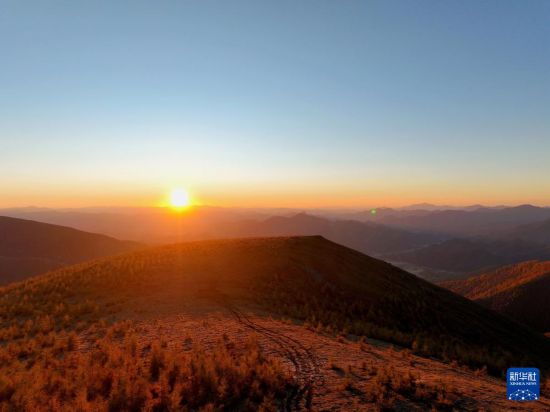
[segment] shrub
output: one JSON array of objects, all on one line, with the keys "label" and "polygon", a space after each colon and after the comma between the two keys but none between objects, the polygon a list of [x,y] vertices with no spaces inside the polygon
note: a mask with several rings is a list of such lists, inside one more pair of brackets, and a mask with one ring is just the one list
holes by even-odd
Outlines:
[{"label": "shrub", "polygon": [[[74,351],[75,334],[57,333],[55,341],[64,344],[48,346],[39,351],[29,350],[24,360],[13,358],[0,368],[0,410],[95,410],[128,411],[152,410],[159,411],[179,409],[204,410],[236,409],[248,411],[280,409],[287,395],[296,390],[296,384],[280,363],[263,355],[257,343],[251,339],[238,354],[230,349],[229,338],[221,339],[215,348],[206,352],[197,348],[187,351],[169,349],[167,345],[153,344],[150,351],[144,350],[146,345],[139,346],[133,332],[128,325],[114,325],[106,330],[103,337],[93,338],[93,348],[87,352]],[[26,342],[13,343],[12,350],[36,341],[38,337]],[[124,329],[124,337],[119,333]]]},{"label": "shrub", "polygon": [[373,368],[372,372],[373,377],[365,392],[365,397],[371,402],[376,402],[380,408],[393,410],[398,398],[402,397],[426,410],[434,409],[437,410],[453,410],[453,406],[454,402],[449,399],[449,392],[445,384],[441,383],[431,385],[420,382],[418,378],[412,372],[406,373],[399,373],[388,367],[385,366],[380,368]]}]

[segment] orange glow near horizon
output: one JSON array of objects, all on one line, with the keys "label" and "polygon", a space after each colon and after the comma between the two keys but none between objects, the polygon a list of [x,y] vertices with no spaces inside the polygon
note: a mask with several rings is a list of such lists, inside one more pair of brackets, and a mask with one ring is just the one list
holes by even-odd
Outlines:
[{"label": "orange glow near horizon", "polygon": [[92,185],[81,185],[77,188],[70,185],[33,185],[31,190],[26,187],[8,187],[0,200],[0,208],[21,207],[31,206],[57,208],[102,207],[166,207],[176,211],[186,210],[193,206],[205,205],[223,207],[272,208],[351,208],[397,207],[426,202],[431,204],[462,206],[479,203],[490,206],[499,205],[506,205],[510,206],[527,203],[540,206],[547,206],[550,201],[545,195],[532,196],[526,188],[505,192],[498,187],[491,191],[469,186],[450,185],[446,187],[437,187],[413,185],[408,186],[395,184],[389,189],[382,186],[381,182],[370,182],[362,187],[353,185],[318,185],[314,187],[296,183],[256,185],[242,185],[230,184],[201,186],[187,182],[178,183],[175,179],[164,184],[139,184],[135,182],[98,186]]}]

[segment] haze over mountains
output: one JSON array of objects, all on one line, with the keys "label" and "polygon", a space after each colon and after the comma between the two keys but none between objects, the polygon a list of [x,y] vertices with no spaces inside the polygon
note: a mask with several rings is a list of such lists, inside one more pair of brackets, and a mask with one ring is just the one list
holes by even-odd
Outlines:
[{"label": "haze over mountains", "polygon": [[248,210],[211,207],[191,207],[183,213],[176,213],[172,209],[156,207],[146,208],[90,208],[70,209],[26,208],[4,209],[0,211],[0,215],[15,217],[59,225],[68,226],[81,230],[96,233],[101,233],[121,239],[126,239],[146,243],[166,243],[204,238],[208,238],[221,224],[245,218],[256,217],[257,213]]},{"label": "haze over mountains", "polygon": [[417,248],[430,244],[440,239],[437,235],[411,232],[368,222],[364,223],[357,221],[336,219],[332,220],[303,213],[288,217],[278,216],[258,221],[253,220],[236,222],[224,228],[224,233],[232,237],[245,237],[313,235],[320,235],[335,242],[352,248],[362,252],[376,255]]},{"label": "haze over mountains", "polygon": [[408,208],[405,212],[392,209],[377,210],[377,213],[364,212],[358,217],[364,220],[377,222],[393,227],[405,230],[439,234],[445,240],[414,249],[385,255],[383,257],[420,275],[433,280],[465,276],[504,265],[534,259],[550,259],[550,208],[535,207],[529,204],[515,207],[490,207],[474,206],[461,210],[452,209],[448,210],[418,210]]},{"label": "haze over mountains", "polygon": [[104,235],[84,232],[71,228],[8,217],[0,216],[0,285],[22,279],[64,266],[100,257],[128,251],[138,248],[139,244],[127,241],[121,241]]},{"label": "haze over mountains", "polygon": [[517,238],[504,238],[499,240],[484,238],[454,238],[437,243],[413,250],[385,255],[385,259],[395,262],[402,262],[422,268],[427,272],[431,270],[434,275],[428,277],[435,280],[447,277],[459,277],[512,263],[535,259],[550,259],[550,245],[537,243]]},{"label": "haze over mountains", "polygon": [[521,225],[538,222],[550,219],[550,208],[545,208],[528,205],[521,205],[514,207],[499,207],[495,208],[475,207],[465,210],[408,210],[404,213],[399,211],[387,210],[382,213],[367,213],[363,215],[365,220],[374,221],[388,225],[413,230],[427,231],[454,236],[486,236],[491,237],[500,235]]},{"label": "haze over mountains", "polygon": [[78,229],[146,243],[167,243],[179,241],[252,236],[303,235],[322,235],[329,239],[363,252],[381,257],[429,279],[440,280],[466,276],[513,263],[534,259],[550,259],[550,209],[528,205],[513,207],[485,207],[475,205],[463,208],[421,204],[397,209],[381,208],[359,212],[320,209],[303,212],[291,209],[254,209],[195,206],[181,213],[163,208],[97,208],[60,210],[29,208],[0,210],[1,214],[74,227]]},{"label": "haze over mountains", "polygon": [[513,238],[521,239],[546,245],[550,245],[550,219],[538,222],[522,225],[512,230],[508,235]]}]

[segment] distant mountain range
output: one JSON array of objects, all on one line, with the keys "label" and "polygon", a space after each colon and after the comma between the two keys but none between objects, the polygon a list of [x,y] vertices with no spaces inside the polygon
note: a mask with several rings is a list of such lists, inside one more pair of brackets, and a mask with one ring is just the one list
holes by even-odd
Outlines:
[{"label": "distant mountain range", "polygon": [[541,222],[537,222],[519,226],[510,232],[508,236],[512,238],[528,240],[530,241],[540,243],[538,244],[550,245],[550,219]]},{"label": "distant mountain range", "polygon": [[331,220],[303,213],[288,217],[279,216],[257,221],[244,221],[236,222],[224,228],[224,233],[230,237],[296,236],[319,235],[338,243],[365,253],[377,255],[393,252],[418,248],[438,241],[440,237],[433,234],[416,233],[372,223],[365,223],[353,220]]},{"label": "distant mountain range", "polygon": [[455,238],[433,244],[410,251],[388,254],[383,257],[395,263],[402,262],[410,263],[422,267],[449,272],[451,277],[491,269],[508,264],[534,259],[550,259],[550,247],[545,245],[520,239],[497,240],[480,238],[467,239],[461,238]]},{"label": "distant mountain range", "polygon": [[493,208],[481,207],[468,210],[411,210],[377,209],[375,214],[369,211],[356,215],[360,219],[397,227],[403,229],[437,233],[449,236],[471,237],[476,236],[499,236],[521,225],[539,222],[550,219],[550,208],[543,208],[530,205],[522,205],[515,207],[503,207]]},{"label": "distant mountain range", "polygon": [[221,236],[220,230],[221,226],[229,222],[253,218],[257,219],[267,217],[252,210],[245,209],[196,206],[181,212],[177,212],[169,208],[153,207],[129,208],[96,208],[62,209],[26,208],[0,210],[1,215],[72,227],[77,229],[95,233],[101,233],[121,239],[125,239],[152,244],[171,243],[181,241],[206,239]]},{"label": "distant mountain range", "polygon": [[182,213],[176,213],[172,210],[160,208],[151,208],[99,211],[95,210],[77,211],[29,210],[10,211],[16,215],[70,226],[83,230],[99,232],[113,236],[151,243],[171,243],[181,241],[223,238],[257,236],[322,235],[332,240],[366,253],[377,254],[406,250],[420,247],[441,240],[440,236],[432,234],[416,233],[369,222],[325,218],[305,213],[291,214],[284,216],[266,216],[255,210],[202,207],[194,207]]},{"label": "distant mountain range", "polygon": [[319,209],[308,210],[286,209],[261,209],[227,208],[204,206],[195,206],[181,213],[164,208],[97,208],[63,209],[30,208],[0,209],[0,215],[8,216],[70,226],[82,230],[103,233],[121,238],[157,243],[177,238],[179,234],[174,227],[179,222],[183,223],[183,234],[202,235],[217,235],[219,223],[264,219],[273,216],[289,217],[303,212],[331,220],[355,220],[376,223],[416,232],[429,232],[448,237],[501,236],[523,225],[539,223],[550,219],[550,208],[523,205],[514,207],[487,207],[476,205],[461,208],[426,204],[420,204],[402,208],[377,208],[359,212],[341,210]]},{"label": "distant mountain range", "polygon": [[470,210],[455,210],[435,211],[417,210],[397,211],[392,209],[379,211],[375,214],[364,212],[365,221],[375,221],[388,226],[405,230],[427,233],[438,233],[445,240],[412,250],[385,255],[384,258],[432,279],[441,279],[465,276],[474,273],[478,273],[508,264],[534,259],[550,259],[550,209],[526,205],[516,207],[474,208]]},{"label": "distant mountain range", "polygon": [[522,323],[530,326],[542,332],[550,332],[550,260],[546,261],[530,261],[503,267],[488,273],[462,280],[444,282],[441,285],[449,289],[481,304],[491,309],[506,315]]},{"label": "distant mountain range", "polygon": [[139,247],[137,243],[118,240],[104,235],[89,233],[66,227],[7,217],[0,216],[0,284],[5,284],[10,282],[27,278],[34,275],[61,267],[95,258],[133,250]]},{"label": "distant mountain range", "polygon": [[499,208],[503,208],[503,206],[489,207],[479,204],[464,206],[443,205],[439,205],[428,203],[419,203],[397,208],[394,210],[404,211],[411,210],[416,211],[420,210],[429,211],[457,210],[464,210],[466,211],[471,210],[475,210],[485,208],[491,208],[495,209]]},{"label": "distant mountain range", "polygon": [[180,213],[164,208],[92,208],[59,210],[36,208],[0,210],[0,214],[73,227],[78,229],[151,244],[172,243],[182,241],[237,237],[293,235],[322,235],[329,239],[360,251],[386,259],[430,280],[443,280],[475,274],[508,264],[534,259],[550,259],[550,208],[529,205],[488,207],[477,205],[461,207],[419,204],[401,208],[378,208],[364,211],[328,210],[317,209],[297,214],[296,209],[255,209],[194,206]]}]

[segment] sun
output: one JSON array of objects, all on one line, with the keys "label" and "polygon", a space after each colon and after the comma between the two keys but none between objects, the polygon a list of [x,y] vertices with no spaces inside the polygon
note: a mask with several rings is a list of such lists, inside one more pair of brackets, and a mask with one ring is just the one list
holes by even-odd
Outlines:
[{"label": "sun", "polygon": [[175,208],[179,208],[178,209],[186,207],[190,205],[190,199],[189,195],[187,191],[183,189],[174,189],[170,194],[170,205]]}]

